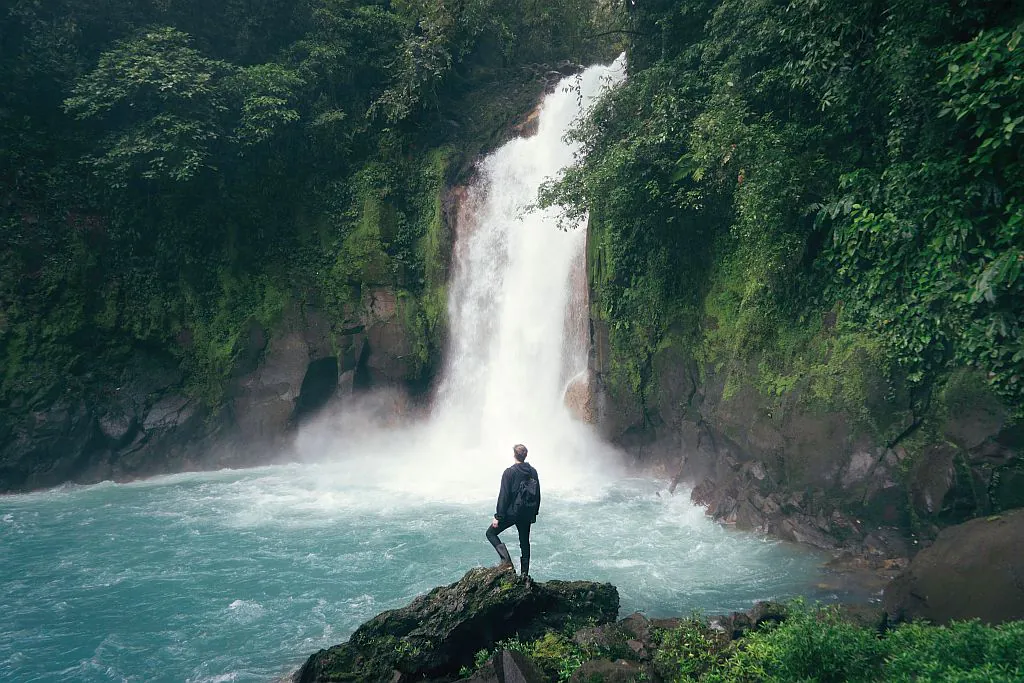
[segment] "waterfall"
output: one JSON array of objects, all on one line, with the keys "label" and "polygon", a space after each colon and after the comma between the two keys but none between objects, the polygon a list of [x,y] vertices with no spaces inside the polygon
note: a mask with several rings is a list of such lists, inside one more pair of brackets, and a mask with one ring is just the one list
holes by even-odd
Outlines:
[{"label": "waterfall", "polygon": [[425,420],[401,427],[392,423],[382,427],[372,418],[373,411],[350,405],[299,431],[294,450],[298,459],[334,464],[336,470],[328,479],[371,481],[384,488],[420,499],[474,501],[493,499],[502,469],[512,463],[512,445],[523,442],[529,449],[529,460],[540,470],[543,487],[581,501],[621,477],[621,459],[613,447],[599,438],[593,426],[573,415],[565,402],[587,403],[589,328],[584,225],[561,231],[558,209],[535,209],[539,186],[572,162],[577,149],[563,137],[600,93],[625,78],[624,56],[610,65],[592,67],[563,81],[540,104],[536,135],[513,139],[479,163],[472,183],[461,195],[454,228],[453,265],[449,286],[449,344],[429,415]]},{"label": "waterfall", "polygon": [[584,225],[566,231],[559,229],[557,209],[533,210],[540,184],[571,163],[576,149],[562,138],[599,93],[625,77],[623,57],[610,66],[596,66],[566,80],[541,102],[537,135],[512,140],[480,163],[475,181],[467,192],[455,226],[454,268],[449,288],[450,345],[431,417],[438,436],[451,448],[482,452],[503,462],[510,458],[512,444],[522,442],[548,467],[567,475],[584,461],[592,463],[597,450],[607,450],[568,412],[564,396],[570,383],[586,377],[588,340]]}]

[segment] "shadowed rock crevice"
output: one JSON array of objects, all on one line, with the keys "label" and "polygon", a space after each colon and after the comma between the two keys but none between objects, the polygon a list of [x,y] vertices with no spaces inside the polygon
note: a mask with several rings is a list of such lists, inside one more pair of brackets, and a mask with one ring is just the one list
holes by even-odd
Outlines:
[{"label": "shadowed rock crevice", "polygon": [[302,382],[294,413],[294,420],[299,421],[303,418],[314,414],[326,405],[335,394],[338,387],[338,359],[334,355],[310,362]]}]

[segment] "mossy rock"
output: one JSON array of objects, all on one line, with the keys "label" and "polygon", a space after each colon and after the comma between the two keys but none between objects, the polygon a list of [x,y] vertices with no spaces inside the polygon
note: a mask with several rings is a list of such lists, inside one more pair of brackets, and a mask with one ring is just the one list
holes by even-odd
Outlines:
[{"label": "mossy rock", "polygon": [[297,675],[299,683],[326,681],[378,682],[453,676],[464,666],[471,665],[476,652],[493,647],[498,641],[513,637],[528,640],[550,630],[561,630],[573,624],[614,622],[618,612],[619,598],[615,586],[583,581],[572,582],[554,581],[539,583],[517,577],[513,571],[488,568],[476,568],[468,572],[460,581],[418,597],[406,607],[381,613],[358,628],[348,642],[312,655]]}]

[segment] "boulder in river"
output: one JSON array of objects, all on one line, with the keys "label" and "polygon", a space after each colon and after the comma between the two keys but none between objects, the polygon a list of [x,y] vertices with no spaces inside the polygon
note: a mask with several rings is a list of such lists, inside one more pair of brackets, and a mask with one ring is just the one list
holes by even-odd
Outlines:
[{"label": "boulder in river", "polygon": [[540,583],[518,577],[509,569],[475,568],[466,573],[460,581],[418,597],[405,607],[381,613],[358,628],[347,642],[313,654],[294,678],[299,683],[326,681],[351,681],[357,683],[391,683],[428,678],[455,677],[461,667],[472,664],[476,651],[490,648],[499,641],[514,636],[525,640],[536,637],[548,630],[560,630],[574,623],[606,624],[615,621],[619,606],[618,591],[613,585],[584,581],[551,581]]},{"label": "boulder in river", "polygon": [[897,620],[926,619],[938,623],[975,618],[993,624],[1024,618],[1024,509],[1017,509],[998,515],[977,519],[942,530],[933,545],[918,553],[905,571],[891,582],[885,591],[885,607],[888,614]]}]

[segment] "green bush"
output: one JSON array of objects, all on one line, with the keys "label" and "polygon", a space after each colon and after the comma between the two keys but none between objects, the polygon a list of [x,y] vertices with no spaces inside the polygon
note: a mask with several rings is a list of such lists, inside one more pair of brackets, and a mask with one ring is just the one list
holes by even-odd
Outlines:
[{"label": "green bush", "polygon": [[1014,622],[994,627],[985,626],[976,620],[937,627],[916,623],[901,626],[885,638],[885,665],[886,681],[978,681],[1007,682],[1024,680],[1024,622]]},{"label": "green bush", "polygon": [[881,680],[881,642],[873,631],[843,622],[833,608],[814,610],[794,608],[780,626],[767,628],[747,636],[724,662],[702,679],[709,681],[742,681],[754,671],[766,681],[816,681],[828,683]]},{"label": "green bush", "polygon": [[787,617],[781,624],[769,624],[731,644],[724,643],[701,622],[690,620],[660,635],[655,660],[659,672],[669,681],[702,681],[706,683],[728,683],[755,682],[790,683],[798,681],[822,683],[837,682],[944,681],[984,681],[1007,683],[1024,680],[1024,622],[1015,622],[994,627],[983,625],[976,621],[955,623],[941,628],[920,623],[904,624],[885,634],[844,621],[836,607],[808,608],[798,601],[790,605]]},{"label": "green bush", "polygon": [[[695,616],[683,620],[673,628],[652,630],[652,663],[659,678],[668,682],[699,681],[706,683],[881,683],[918,681],[1012,683],[1024,680],[1024,622],[1014,622],[993,627],[976,621],[956,622],[943,627],[917,623],[903,624],[885,633],[847,621],[837,606],[808,606],[800,599],[788,603],[782,623],[769,622],[731,642],[729,635],[712,629],[705,620]],[[580,646],[568,632],[549,632],[531,642],[513,638],[499,643],[494,651],[482,650],[476,654],[473,668],[465,667],[460,674],[465,678],[485,664],[495,650],[510,649],[529,655],[551,679],[566,682],[585,661],[598,658],[634,658],[635,654],[594,646]]]},{"label": "green bush", "polygon": [[677,628],[655,632],[655,645],[654,666],[659,675],[665,680],[684,680],[697,678],[720,666],[725,656],[724,651],[729,640],[709,630],[706,623],[695,617],[683,621]]}]

